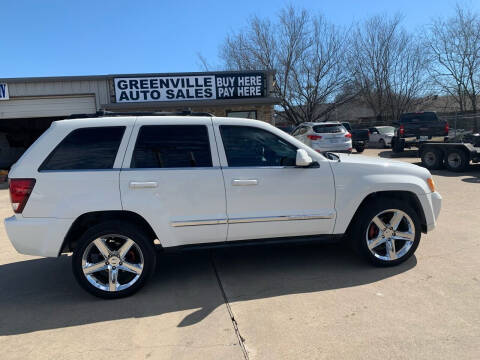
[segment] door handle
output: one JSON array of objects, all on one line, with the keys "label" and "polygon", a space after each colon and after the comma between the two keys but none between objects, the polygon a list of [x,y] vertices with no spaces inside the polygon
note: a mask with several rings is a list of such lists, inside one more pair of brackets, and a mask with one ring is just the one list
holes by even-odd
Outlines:
[{"label": "door handle", "polygon": [[256,179],[233,179],[232,181],[232,185],[235,186],[247,186],[256,185],[258,184],[258,180]]},{"label": "door handle", "polygon": [[147,182],[137,182],[133,181],[129,183],[130,188],[136,189],[141,188],[154,188],[158,187],[158,183],[153,181]]}]

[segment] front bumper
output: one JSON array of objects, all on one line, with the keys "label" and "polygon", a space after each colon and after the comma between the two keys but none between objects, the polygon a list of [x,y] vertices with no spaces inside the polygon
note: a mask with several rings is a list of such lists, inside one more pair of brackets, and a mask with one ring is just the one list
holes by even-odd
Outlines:
[{"label": "front bumper", "polygon": [[12,244],[19,253],[29,255],[52,257],[58,256],[65,237],[72,223],[71,219],[43,218],[27,218],[12,216],[4,220],[5,227],[9,238]]},{"label": "front bumper", "polygon": [[441,195],[437,192],[427,194],[418,196],[424,212],[426,223],[426,231],[428,232],[433,230],[436,226],[439,215],[441,208],[442,203],[442,199]]}]

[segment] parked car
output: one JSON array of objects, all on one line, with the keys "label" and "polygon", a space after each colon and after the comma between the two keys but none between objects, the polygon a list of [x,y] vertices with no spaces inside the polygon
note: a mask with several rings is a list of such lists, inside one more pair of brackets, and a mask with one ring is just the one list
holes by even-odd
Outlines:
[{"label": "parked car", "polygon": [[352,135],[352,139],[353,147],[358,153],[362,153],[366,147],[368,143],[369,139],[369,130],[367,129],[353,129],[350,124],[349,122],[342,122],[342,124]]},{"label": "parked car", "polygon": [[369,128],[369,143],[374,144],[381,147],[381,148],[385,148],[390,147],[391,141],[394,135],[395,128],[391,126],[379,126],[375,127]]},{"label": "parked car", "polygon": [[363,257],[379,267],[401,264],[415,252],[422,234],[435,228],[442,201],[428,170],[412,164],[384,159],[329,153],[323,155],[284,132],[262,121],[205,116],[131,116],[111,114],[106,117],[57,121],[25,152],[9,173],[11,202],[15,215],[4,220],[7,233],[17,251],[24,254],[52,257],[71,252],[73,273],[82,287],[96,296],[114,298],[130,295],[143,286],[154,270],[156,261],[154,244],[159,244],[164,250],[230,244],[237,242],[260,243],[259,239],[290,241],[310,239],[348,239]]},{"label": "parked car", "polygon": [[392,140],[391,144],[393,152],[402,152],[405,148],[418,147],[423,143],[430,140],[434,137],[441,137],[444,139],[448,139],[449,129],[449,125],[446,121],[439,119],[435,112],[419,112],[417,113],[406,113],[401,115],[399,121],[394,123],[398,127]]},{"label": "parked car", "polygon": [[292,133],[294,137],[306,144],[318,152],[325,152],[329,151],[336,152],[345,152],[350,153],[352,150],[352,135],[346,130],[344,126],[337,122],[322,122],[320,123],[304,123],[297,127]]}]

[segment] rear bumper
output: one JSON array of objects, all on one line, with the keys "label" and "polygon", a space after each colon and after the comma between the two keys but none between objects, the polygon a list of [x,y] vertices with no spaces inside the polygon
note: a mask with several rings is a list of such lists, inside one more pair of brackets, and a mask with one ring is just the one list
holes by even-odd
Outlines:
[{"label": "rear bumper", "polygon": [[433,192],[425,195],[418,196],[424,212],[426,223],[426,228],[427,232],[432,231],[436,226],[439,215],[441,208],[442,203],[442,199],[441,195],[437,192]]},{"label": "rear bumper", "polygon": [[43,218],[24,218],[13,216],[4,220],[6,230],[9,238],[12,244],[17,251],[22,254],[49,257],[56,257],[58,256],[65,237],[73,221],[69,219]]}]

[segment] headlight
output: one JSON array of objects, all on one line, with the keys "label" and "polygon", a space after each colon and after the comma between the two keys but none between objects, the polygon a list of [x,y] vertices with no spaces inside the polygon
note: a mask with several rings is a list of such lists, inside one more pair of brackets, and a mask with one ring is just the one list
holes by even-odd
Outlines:
[{"label": "headlight", "polygon": [[426,181],[429,187],[432,192],[435,192],[435,184],[433,178],[428,178]]}]

